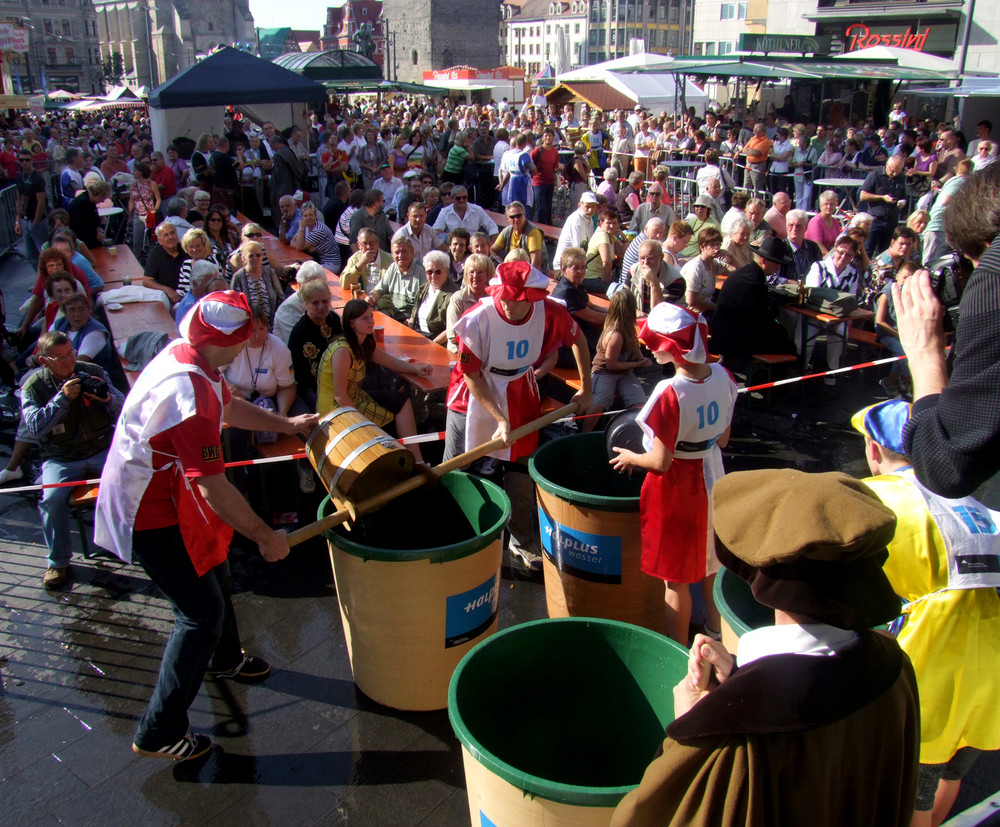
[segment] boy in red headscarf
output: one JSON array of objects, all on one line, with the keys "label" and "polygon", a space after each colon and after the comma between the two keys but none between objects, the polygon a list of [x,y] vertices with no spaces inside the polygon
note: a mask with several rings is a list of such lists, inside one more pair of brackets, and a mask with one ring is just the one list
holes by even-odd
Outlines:
[{"label": "boy in red headscarf", "polygon": [[645,454],[616,447],[617,456],[609,462],[618,472],[647,469],[640,496],[641,543],[641,570],[665,581],[669,636],[687,646],[692,608],[689,584],[700,582],[708,615],[707,633],[717,637],[720,632],[720,617],[712,596],[713,579],[720,566],[715,553],[711,517],[711,491],[715,481],[724,474],[720,449],[727,444],[738,388],[729,372],[719,364],[706,364],[708,327],[703,318],[668,302],[653,307],[639,335],[660,364],[674,362],[676,375],[659,383],[636,419],[644,433]]},{"label": "boy in red headscarf", "polygon": [[464,451],[501,436],[508,445],[490,455],[505,463],[504,485],[512,502],[510,550],[532,569],[542,567],[533,525],[533,487],[523,464],[539,444],[536,432],[509,445],[510,432],[540,416],[541,400],[532,367],[553,350],[564,344],[571,347],[584,386],[573,398],[584,412],[592,399],[589,349],[584,335],[564,306],[547,297],[548,278],[526,262],[516,261],[500,264],[488,288],[490,296],[467,312],[455,325],[459,346],[459,360],[448,391],[448,434],[458,435],[464,419]]},{"label": "boy in red headscarf", "polygon": [[200,757],[212,747],[209,737],[189,732],[187,711],[207,673],[252,684],[266,678],[271,669],[263,659],[243,653],[229,592],[228,548],[234,529],[257,542],[266,561],[275,562],[290,553],[283,532],[274,531],[256,515],[226,477],[220,437],[222,422],[249,430],[310,433],[318,419],[314,413],[287,419],[231,395],[218,369],[231,363],[245,348],[251,331],[251,308],[244,294],[228,291],[208,294],[194,306],[182,322],[180,335],[145,368],[126,399],[101,478],[94,540],[128,563],[135,559],[168,599],[176,619],[163,656],[156,687],[137,728],[133,749],[138,754],[181,761]]}]

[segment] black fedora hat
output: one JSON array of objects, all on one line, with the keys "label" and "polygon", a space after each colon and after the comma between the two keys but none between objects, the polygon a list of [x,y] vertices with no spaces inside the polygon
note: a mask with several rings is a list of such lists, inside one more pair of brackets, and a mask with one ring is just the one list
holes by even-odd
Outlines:
[{"label": "black fedora hat", "polygon": [[756,253],[763,259],[783,265],[790,266],[794,264],[787,245],[782,239],[775,237],[769,237],[762,241]]}]

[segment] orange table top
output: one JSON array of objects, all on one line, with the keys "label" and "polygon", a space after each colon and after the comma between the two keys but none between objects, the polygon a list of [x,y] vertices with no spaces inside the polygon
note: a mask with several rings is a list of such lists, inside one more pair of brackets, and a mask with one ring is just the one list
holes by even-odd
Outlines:
[{"label": "orange table top", "polygon": [[161,301],[137,302],[123,304],[120,310],[107,310],[107,316],[111,334],[116,343],[120,343],[132,336],[145,331],[165,332],[172,338],[179,336],[177,324]]},{"label": "orange table top", "polygon": [[116,255],[111,255],[109,248],[103,247],[91,249],[95,261],[94,268],[106,284],[113,282],[121,282],[123,278],[127,276],[136,279],[144,275],[143,267],[127,245],[116,245]]},{"label": "orange table top", "polygon": [[[399,374],[403,379],[417,389],[427,392],[446,389],[449,383],[451,370],[456,361],[455,355],[445,347],[437,344],[406,325],[379,311],[375,311],[375,326],[384,328],[383,342],[380,346],[389,354],[397,358],[417,364],[430,364],[434,370],[428,377],[408,374]],[[350,290],[340,289],[339,279],[334,276],[330,281],[334,309],[340,311],[352,297]]]}]

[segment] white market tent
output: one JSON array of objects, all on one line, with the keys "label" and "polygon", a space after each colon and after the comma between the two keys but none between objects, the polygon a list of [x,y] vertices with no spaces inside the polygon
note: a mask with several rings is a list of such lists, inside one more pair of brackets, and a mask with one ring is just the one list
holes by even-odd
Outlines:
[{"label": "white market tent", "polygon": [[601,79],[600,74],[606,72],[631,72],[642,69],[649,69],[662,68],[666,71],[675,62],[672,57],[644,52],[640,52],[592,65],[586,66],[567,72],[558,74],[558,80],[588,80]]},{"label": "white market tent", "polygon": [[[678,92],[677,81],[670,68],[675,62],[672,57],[642,52],[597,64],[582,67],[558,76],[557,83],[571,86],[575,82],[601,82],[637,103],[653,109],[672,108]],[[700,105],[708,103],[710,97],[690,79],[683,78],[686,105]]]}]

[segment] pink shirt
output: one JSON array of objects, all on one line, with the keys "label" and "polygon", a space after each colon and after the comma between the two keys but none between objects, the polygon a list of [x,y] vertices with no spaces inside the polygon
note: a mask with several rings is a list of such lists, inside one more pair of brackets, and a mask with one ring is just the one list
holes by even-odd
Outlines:
[{"label": "pink shirt", "polygon": [[839,221],[834,217],[832,226],[827,227],[821,215],[817,214],[809,221],[806,233],[805,238],[813,241],[820,245],[824,250],[828,250],[832,248],[836,240],[842,232],[842,228]]}]

